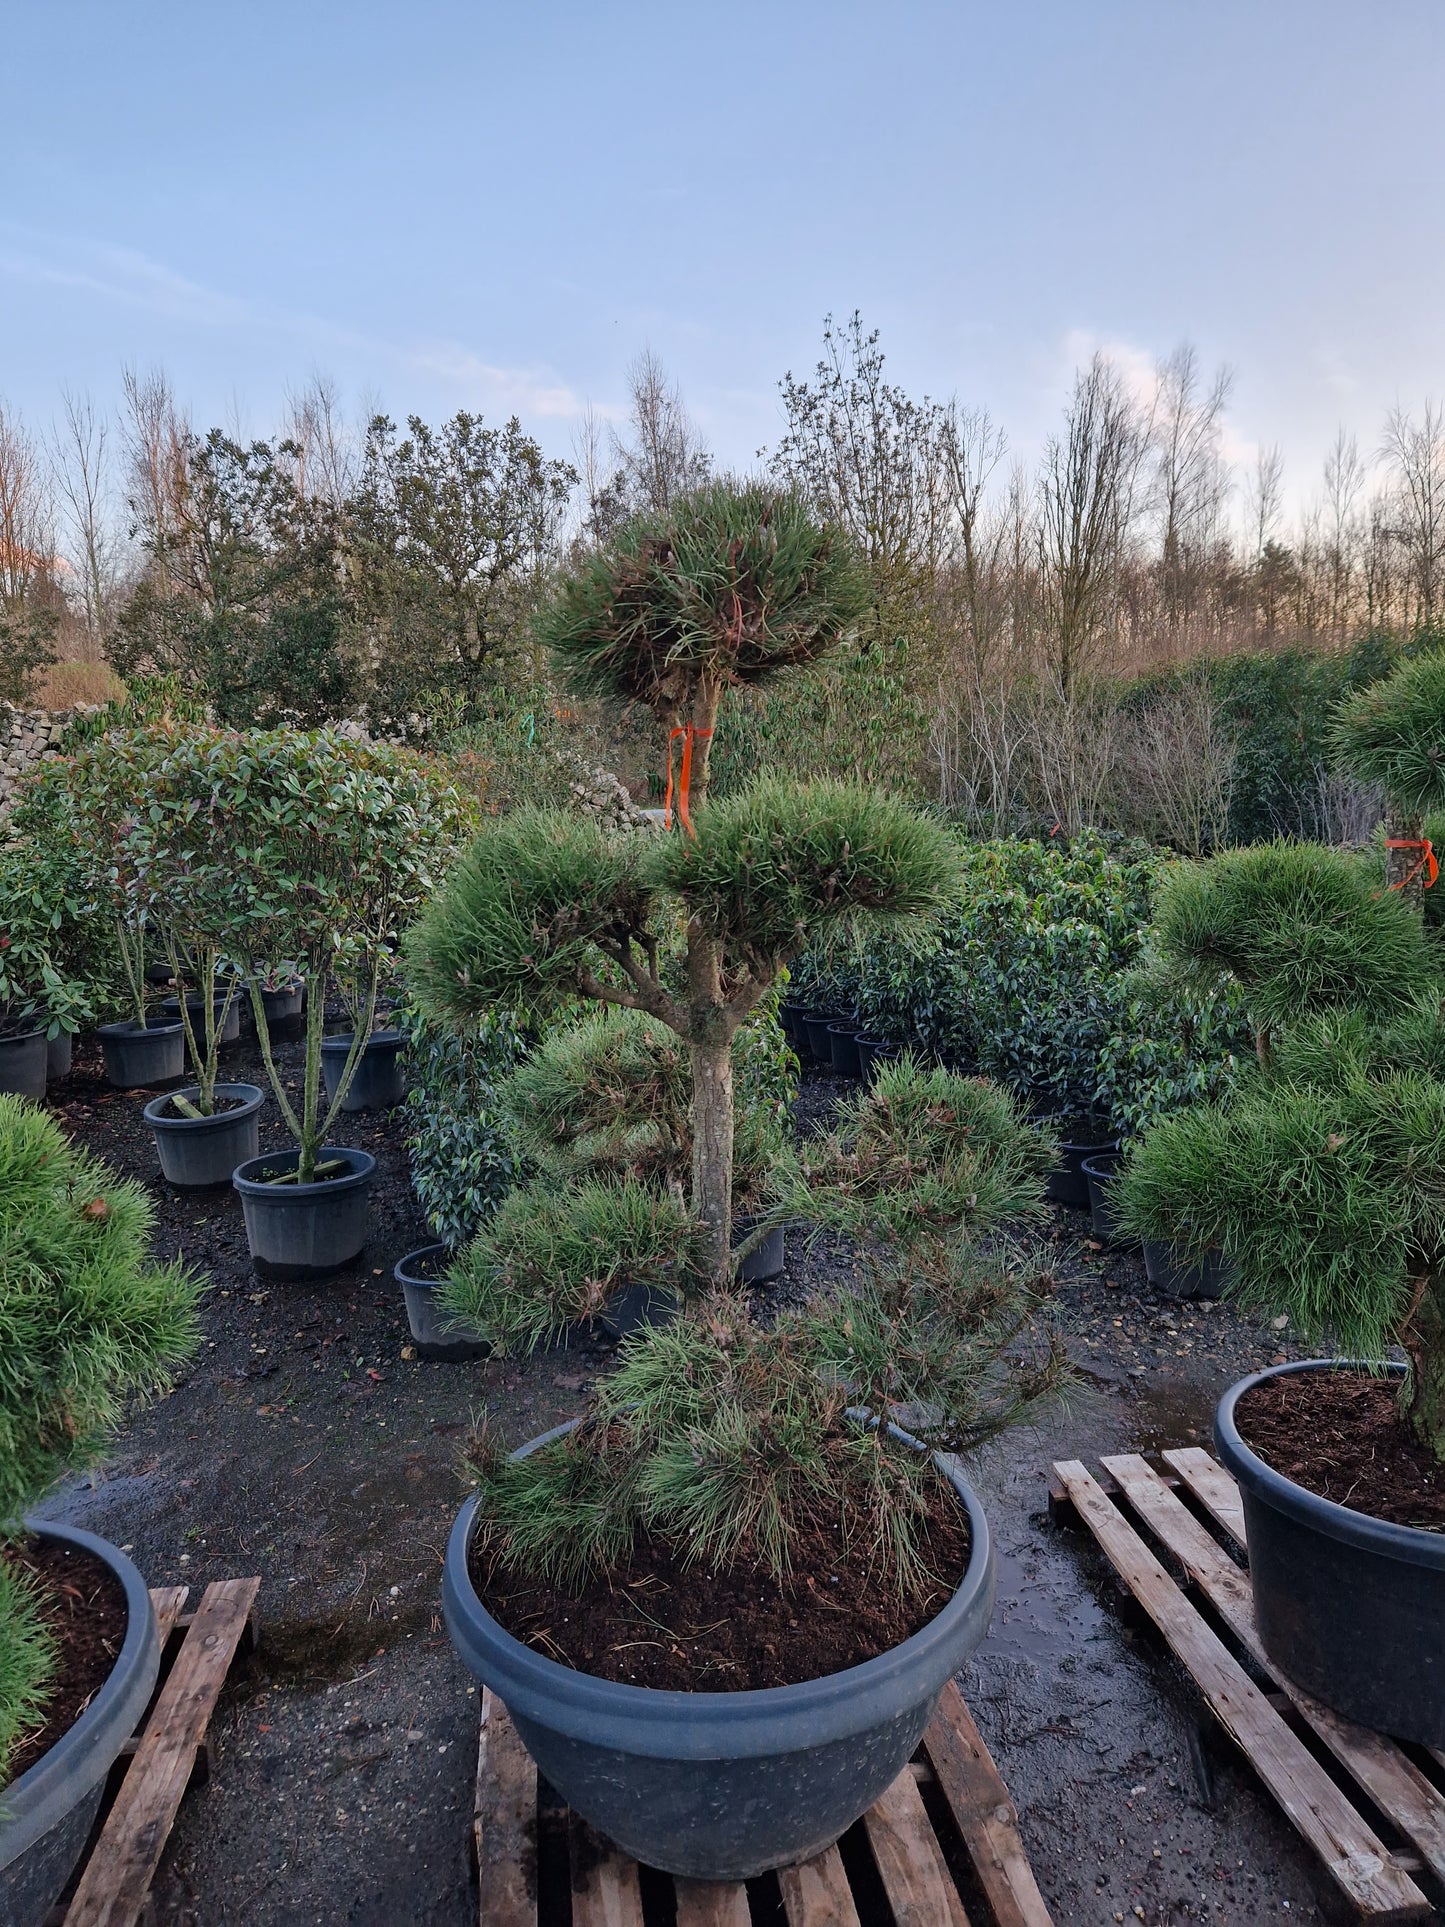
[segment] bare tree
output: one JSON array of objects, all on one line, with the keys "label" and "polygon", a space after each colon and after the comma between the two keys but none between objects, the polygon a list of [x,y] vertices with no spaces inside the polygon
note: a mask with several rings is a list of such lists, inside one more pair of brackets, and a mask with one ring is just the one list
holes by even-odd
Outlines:
[{"label": "bare tree", "polygon": [[55,661],[52,647],[64,603],[56,577],[54,513],[50,473],[43,452],[16,414],[0,403],[0,701],[13,704],[26,699],[35,673]]},{"label": "bare tree", "polygon": [[1246,484],[1246,502],[1251,560],[1257,567],[1278,528],[1282,509],[1284,464],[1282,451],[1277,444],[1258,448],[1253,471]]},{"label": "bare tree", "polygon": [[62,395],[64,420],[52,437],[53,469],[62,503],[84,631],[86,661],[101,661],[103,638],[114,608],[120,584],[123,544],[115,523],[110,488],[110,425],[104,415],[98,413],[90,397],[65,390]]},{"label": "bare tree", "polygon": [[317,499],[340,511],[355,486],[359,467],[357,438],[347,430],[336,385],[330,378],[318,373],[300,390],[287,392],[280,439],[281,445],[291,444],[297,451],[292,458],[296,490],[303,499]]},{"label": "bare tree", "polygon": [[130,366],[122,374],[125,409],[124,435],[127,459],[127,499],[134,527],[148,556],[147,574],[157,592],[165,594],[171,585],[172,552],[181,541],[188,514],[191,433],[166,376],[159,369],[142,376]]},{"label": "bare tree", "polygon": [[1356,439],[1341,426],[1324,464],[1324,561],[1328,579],[1328,625],[1333,638],[1342,639],[1347,633],[1351,619],[1359,529],[1357,507],[1366,477]]},{"label": "bare tree", "polygon": [[685,408],[677,385],[669,380],[660,360],[650,347],[643,350],[628,370],[631,409],[627,435],[613,438],[613,453],[629,509],[667,510],[677,498],[701,484],[711,472],[711,456],[699,431]]},{"label": "bare tree", "polygon": [[1063,435],[1051,437],[1045,451],[1039,485],[1038,574],[1048,672],[1059,694],[1067,700],[1079,678],[1097,665],[1111,637],[1110,619],[1118,589],[1118,568],[1129,525],[1134,483],[1144,446],[1143,426],[1114,365],[1097,352],[1087,369],[1077,375]]},{"label": "bare tree", "polygon": [[1414,627],[1425,628],[1433,624],[1445,585],[1445,418],[1445,410],[1428,399],[1418,423],[1397,406],[1387,418],[1383,451],[1395,479],[1398,503],[1398,537],[1406,553],[1408,571],[1414,594]]}]

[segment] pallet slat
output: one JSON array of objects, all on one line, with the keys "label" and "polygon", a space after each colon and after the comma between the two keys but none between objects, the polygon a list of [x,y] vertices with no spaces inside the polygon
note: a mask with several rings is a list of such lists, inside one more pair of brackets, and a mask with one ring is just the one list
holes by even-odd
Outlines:
[{"label": "pallet slat", "polygon": [[483,1686],[473,1831],[481,1900],[481,1919],[491,1927],[536,1927],[537,1867],[536,1768],[501,1702]]},{"label": "pallet slat", "polygon": [[1242,1547],[1246,1544],[1245,1518],[1242,1497],[1236,1482],[1228,1472],[1201,1447],[1167,1449],[1161,1456],[1228,1534]]},{"label": "pallet slat", "polygon": [[1359,1912],[1376,1921],[1402,1921],[1427,1918],[1432,1910],[1418,1886],[1391,1863],[1387,1849],[1355,1811],[1321,1765],[1289,1729],[1215,1634],[1210,1630],[1136,1532],[1110,1502],[1081,1461],[1063,1461],[1054,1467],[1079,1515],[1195,1681],[1218,1718],[1245,1751],[1252,1765],[1291,1821],[1319,1855],[1332,1878]]},{"label": "pallet slat", "polygon": [[595,1831],[575,1813],[569,1812],[568,1840],[571,1874],[573,1927],[644,1927],[637,1864]]},{"label": "pallet slat", "polygon": [[676,1881],[676,1927],[750,1927],[751,1914],[745,1885],[740,1882],[716,1883],[689,1880],[679,1877]]},{"label": "pallet slat", "polygon": [[190,1589],[187,1585],[161,1588],[151,1588],[149,1594],[156,1619],[160,1646],[163,1650],[171,1633],[175,1628],[184,1610]]},{"label": "pallet slat", "polygon": [[998,1927],[1053,1927],[1025,1852],[1019,1831],[1017,1811],[956,1684],[951,1679],[945,1686],[938,1710],[924,1735],[924,1749],[946,1797]]},{"label": "pallet slat", "polygon": [[218,1581],[208,1585],[170,1673],[162,1687],[115,1802],[96,1843],[66,1917],[66,1927],[133,1927],[147,1904],[148,1891],[208,1723],[259,1590],[260,1578]]},{"label": "pallet slat", "polygon": [[905,1768],[863,1818],[869,1841],[898,1927],[968,1927],[967,1916],[950,1875],[912,1774]]},{"label": "pallet slat", "polygon": [[1419,1850],[1424,1863],[1445,1880],[1445,1798],[1395,1743],[1338,1715],[1275,1671],[1268,1660],[1256,1630],[1251,1582],[1139,1455],[1120,1455],[1103,1461],[1134,1509],[1183,1566],[1246,1649],[1360,1785]]},{"label": "pallet slat", "polygon": [[789,1927],[859,1927],[859,1919],[841,1857],[836,1847],[830,1847],[823,1853],[798,1866],[780,1870],[777,1876]]}]

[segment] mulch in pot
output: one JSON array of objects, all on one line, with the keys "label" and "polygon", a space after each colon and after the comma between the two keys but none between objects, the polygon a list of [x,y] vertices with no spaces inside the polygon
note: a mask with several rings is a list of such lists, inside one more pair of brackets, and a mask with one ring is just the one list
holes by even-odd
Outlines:
[{"label": "mulch in pot", "polygon": [[1399,1414],[1399,1380],[1346,1372],[1292,1373],[1265,1380],[1238,1399],[1234,1416],[1239,1435],[1271,1468],[1316,1495],[1385,1522],[1432,1531],[1445,1531],[1445,1467],[1413,1433]]},{"label": "mulch in pot", "polygon": [[122,1646],[127,1628],[128,1614],[123,1586],[107,1565],[82,1549],[31,1539],[6,1549],[3,1556],[11,1569],[29,1573],[39,1587],[42,1614],[58,1642],[57,1666],[49,1685],[42,1725],[20,1743],[10,1770],[17,1779],[71,1728],[109,1677]]},{"label": "mulch in pot", "polygon": [[199,1119],[192,1117],[190,1113],[180,1110],[171,1099],[166,1110],[161,1114],[167,1121],[178,1120],[189,1122],[205,1122],[210,1117],[218,1117],[242,1108],[247,1100],[233,1097],[219,1096],[214,1101],[213,1110]]},{"label": "mulch in pot", "polygon": [[769,1688],[823,1677],[875,1658],[921,1630],[950,1600],[968,1564],[970,1540],[965,1514],[948,1492],[940,1491],[938,1509],[919,1537],[924,1564],[940,1577],[905,1602],[868,1567],[860,1552],[845,1558],[837,1530],[820,1524],[798,1534],[792,1580],[785,1586],[746,1564],[716,1574],[700,1563],[687,1565],[661,1542],[640,1533],[629,1558],[576,1594],[513,1568],[475,1541],[471,1557],[471,1578],[488,1611],[512,1636],[553,1660],[613,1682],[662,1689],[706,1692]]}]

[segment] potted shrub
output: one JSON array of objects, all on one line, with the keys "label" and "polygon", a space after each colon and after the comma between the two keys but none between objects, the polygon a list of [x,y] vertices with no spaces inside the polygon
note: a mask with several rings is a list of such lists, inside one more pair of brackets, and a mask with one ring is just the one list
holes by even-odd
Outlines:
[{"label": "potted shrub", "polygon": [[152,939],[149,892],[135,837],[136,798],[142,786],[147,750],[144,733],[114,730],[85,741],[63,765],[76,827],[86,854],[90,898],[110,926],[127,1015],[98,1026],[109,1083],[120,1089],[153,1087],[180,1079],[185,1069],[185,1032],[180,1019],[153,1015],[149,1003]]},{"label": "potted shrub", "polygon": [[[903,923],[939,905],[954,879],[953,846],[938,826],[886,796],[834,782],[758,784],[725,801],[706,801],[709,744],[723,693],[821,655],[862,608],[854,556],[796,497],[721,483],[626,528],[563,582],[540,630],[581,687],[649,705],[681,750],[675,830],[659,838],[616,835],[550,812],[520,811],[484,831],[408,938],[408,978],[432,1018],[468,1024],[491,1005],[580,997],[635,1013],[598,1040],[686,1058],[685,1114],[666,1075],[646,1131],[617,1138],[597,1090],[574,1095],[606,1141],[567,1128],[556,1147],[565,1169],[510,1193],[457,1263],[450,1302],[501,1350],[529,1349],[641,1287],[677,1301],[677,1317],[636,1326],[584,1420],[510,1455],[484,1431],[473,1459],[479,1489],[456,1521],[443,1591],[451,1636],[470,1667],[498,1691],[542,1769],[571,1805],[647,1863],[699,1878],[739,1878],[816,1850],[860,1814],[907,1759],[943,1685],[986,1630],[993,1585],[987,1522],[953,1458],[1058,1378],[1055,1346],[1016,1369],[1031,1300],[1014,1270],[979,1258],[973,1239],[1040,1200],[1039,1143],[1002,1094],[904,1062],[882,1075],[808,1163],[777,1157],[772,1212],[851,1230],[863,1269],[856,1294],[755,1325],[732,1283],[745,1248],[733,1248],[738,1037],[813,929],[853,916]],[[692,1623],[678,1641],[616,1629],[634,1578]],[[595,1635],[556,1657],[526,1637],[537,1602]],[[913,1154],[900,1164],[882,1147],[901,1131]],[[672,1175],[683,1143],[691,1160],[685,1186]],[[685,934],[674,966],[667,937],[679,921]],[[644,1644],[664,1670],[638,1672]]]},{"label": "potted shrub", "polygon": [[[370,1154],[326,1142],[354,1076],[399,929],[432,890],[464,822],[460,798],[411,753],[338,735],[282,729],[265,732],[190,731],[184,737],[187,766],[196,774],[196,830],[225,848],[225,858],[196,908],[196,935],[226,955],[249,988],[258,1043],[274,1096],[295,1142],[290,1149],[247,1159],[234,1172],[254,1265],[263,1275],[286,1279],[326,1276],[357,1258],[365,1245],[368,1189],[375,1166]],[[261,984],[271,959],[293,958],[310,989],[298,1102],[294,1100],[276,1064]],[[334,971],[358,986],[363,1021],[329,1103],[322,1099],[322,1047],[328,974]]]},{"label": "potted shrub", "polygon": [[[89,1533],[24,1514],[61,1475],[87,1463],[117,1422],[130,1395],[159,1389],[194,1347],[197,1280],[176,1266],[157,1267],[146,1260],[151,1216],[145,1193],[71,1145],[52,1119],[15,1097],[0,1097],[0,1347],[7,1365],[0,1377],[0,1916],[14,1927],[35,1927],[47,1917],[87,1840],[108,1772],[136,1725],[155,1685],[160,1659],[154,1618],[144,1581],[121,1551]],[[99,1663],[83,1710],[70,1726],[51,1729],[51,1694],[80,1591],[104,1614],[114,1656]]]},{"label": "potted shrub", "polygon": [[359,1036],[362,1047],[353,1067],[350,1084],[342,1099],[342,1108],[349,1112],[376,1109],[391,1109],[401,1104],[406,1094],[406,1077],[403,1060],[408,1040],[401,1028],[377,1023],[374,997],[369,1020],[363,1025],[362,1015],[367,1003],[365,984],[344,980],[338,985],[351,1022],[348,1029],[324,1036],[321,1047],[323,1075],[329,1100],[335,1101]]},{"label": "potted shrub", "polygon": [[1404,893],[1382,890],[1371,858],[1284,844],[1234,852],[1172,878],[1160,898],[1157,936],[1163,957],[1187,978],[1233,976],[1249,1005],[1257,1059],[1226,1099],[1193,1106],[1154,1124],[1129,1155],[1112,1197],[1127,1229],[1169,1245],[1177,1263],[1225,1262],[1227,1292],[1334,1346],[1338,1356],[1268,1370],[1230,1389],[1216,1414],[1217,1445],[1243,1490],[1258,1628],[1271,1659],[1307,1690],[1364,1725],[1436,1746],[1445,1743],[1445,1294],[1445,1220],[1438,1180],[1445,1163],[1445,1031],[1434,950]]}]

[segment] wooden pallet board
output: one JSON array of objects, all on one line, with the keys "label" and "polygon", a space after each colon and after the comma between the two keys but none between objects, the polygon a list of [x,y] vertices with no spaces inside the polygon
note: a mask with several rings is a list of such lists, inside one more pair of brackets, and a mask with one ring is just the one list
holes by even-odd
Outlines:
[{"label": "wooden pallet board", "polygon": [[208,1724],[237,1651],[255,1636],[253,1613],[261,1579],[255,1577],[209,1583],[194,1615],[186,1615],[187,1587],[155,1589],[151,1596],[163,1645],[163,1674],[156,1696],[129,1748],[122,1779],[93,1839],[80,1880],[62,1916],[65,1927],[133,1927],[147,1909],[149,1890],[182,1798],[199,1765],[205,1765]]},{"label": "wooden pallet board", "polygon": [[[865,1847],[896,1927],[1043,1927],[1053,1927],[1024,1852],[1016,1810],[959,1692],[949,1683],[916,1761],[897,1778],[863,1819]],[[652,1927],[647,1910],[648,1881],[671,1885],[671,1911],[678,1927],[747,1927],[752,1917],[747,1884],[700,1882],[649,1875],[573,1813],[560,1828],[538,1828],[538,1776],[501,1702],[484,1688],[474,1820],[481,1918],[484,1927],[549,1927],[539,1900],[547,1876],[570,1893],[573,1927]],[[773,1877],[789,1927],[860,1927],[860,1908],[843,1855],[836,1846]],[[950,1868],[949,1855],[920,1789],[921,1783],[941,1790],[987,1910],[970,1916]],[[566,1856],[566,1867],[546,1864],[546,1855]]]},{"label": "wooden pallet board", "polygon": [[[1429,1901],[1410,1875],[1423,1866],[1445,1881],[1445,1796],[1395,1742],[1349,1723],[1294,1686],[1268,1664],[1256,1630],[1249,1576],[1179,1495],[1187,1490],[1231,1540],[1244,1547],[1244,1515],[1234,1480],[1206,1452],[1192,1448],[1163,1454],[1175,1480],[1165,1479],[1138,1454],[1113,1455],[1101,1461],[1110,1491],[1079,1461],[1057,1462],[1051,1478],[1201,1690],[1206,1702],[1356,1912],[1371,1921],[1405,1921],[1435,1917]],[[1172,1559],[1274,1692],[1263,1690],[1151,1549],[1145,1534]],[[1414,1849],[1414,1856],[1394,1853],[1352,1802],[1358,1788]],[[1326,1746],[1340,1777],[1324,1765],[1301,1735],[1306,1730]]]}]

